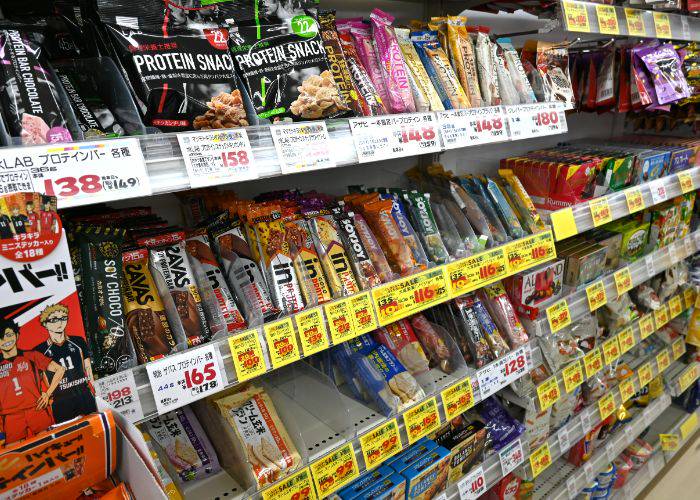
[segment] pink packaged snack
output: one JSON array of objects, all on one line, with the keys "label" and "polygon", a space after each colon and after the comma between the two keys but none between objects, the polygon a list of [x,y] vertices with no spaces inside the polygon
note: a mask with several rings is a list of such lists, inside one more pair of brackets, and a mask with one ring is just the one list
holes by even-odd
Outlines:
[{"label": "pink packaged snack", "polygon": [[370,16],[373,34],[379,59],[379,64],[385,82],[387,86],[387,100],[385,104],[391,113],[399,113],[416,112],[415,104],[411,90],[408,72],[394,30],[391,25],[395,18],[379,9],[374,9]]},{"label": "pink packaged snack", "polygon": [[362,22],[360,17],[339,21],[338,25],[346,25],[350,26],[350,31],[353,38],[356,51],[365,69],[381,98],[382,102],[387,109],[389,108],[388,103],[389,102],[388,93],[370,31],[370,27]]},{"label": "pink packaged snack", "polygon": [[514,349],[528,342],[529,338],[525,330],[520,322],[502,284],[498,282],[487,286],[478,292],[489,313],[500,331],[504,333],[511,348]]}]

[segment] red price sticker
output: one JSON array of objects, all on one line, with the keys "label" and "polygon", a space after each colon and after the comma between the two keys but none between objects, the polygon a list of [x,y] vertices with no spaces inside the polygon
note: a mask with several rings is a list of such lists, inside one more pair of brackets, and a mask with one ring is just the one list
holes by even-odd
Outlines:
[{"label": "red price sticker", "polygon": [[447,272],[449,277],[452,296],[458,296],[470,291],[477,289],[501,279],[508,275],[508,268],[503,248],[494,248],[454,262],[447,265]]},{"label": "red price sticker", "polygon": [[627,23],[628,31],[629,36],[635,36],[646,37],[646,31],[643,19],[643,11],[631,8],[624,8]]},{"label": "red price sticker", "polygon": [[228,338],[233,363],[238,382],[242,382],[258,376],[266,372],[267,368],[259,336],[257,329],[251,329]]},{"label": "red price sticker", "polygon": [[373,306],[372,305],[371,297],[369,291],[352,296],[348,300],[351,313],[355,335],[361,335],[373,331],[378,327]]},{"label": "red price sticker", "polygon": [[607,297],[605,287],[603,282],[604,281],[600,280],[586,287],[586,293],[588,301],[590,311],[594,311],[607,303]]},{"label": "red price sticker", "polygon": [[580,362],[577,360],[565,367],[562,373],[563,378],[566,392],[570,393],[583,383],[583,374]]},{"label": "red price sticker", "polygon": [[641,339],[643,340],[650,336],[655,330],[654,325],[654,320],[650,312],[638,320],[638,327],[639,325]]},{"label": "red price sticker", "polygon": [[445,148],[449,149],[503,141],[508,139],[503,111],[500,106],[437,111],[437,120]]},{"label": "red price sticker", "polygon": [[295,315],[294,318],[301,343],[304,356],[308,356],[326,349],[330,346],[322,311],[319,307],[303,311]]},{"label": "red price sticker", "polygon": [[634,384],[632,378],[621,381],[619,387],[622,403],[624,403],[630,399],[635,393]]},{"label": "red price sticker", "polygon": [[614,412],[615,408],[614,394],[611,392],[609,392],[599,399],[598,404],[599,411],[601,420],[604,420]]},{"label": "red price sticker", "polygon": [[560,391],[558,381],[556,375],[551,377],[537,387],[537,393],[541,411],[545,411],[560,399]]},{"label": "red price sticker", "polygon": [[445,301],[449,298],[449,290],[445,274],[445,267],[441,266],[410,276],[386,284],[372,289],[372,296],[379,324],[383,326]]},{"label": "red price sticker", "polygon": [[333,345],[337,345],[343,342],[351,339],[355,337],[355,333],[350,307],[349,299],[344,299],[324,304],[324,310],[327,320],[331,338]]},{"label": "red price sticker", "polygon": [[477,371],[477,379],[480,397],[484,399],[523,376],[528,370],[528,364],[529,346],[525,345],[514,351],[511,352],[491,363],[483,367]]},{"label": "red price sticker", "polygon": [[635,339],[632,327],[628,327],[622,331],[618,335],[618,339],[620,347],[620,353],[621,355],[625,353],[631,349],[635,344]]},{"label": "red price sticker", "polygon": [[548,442],[546,442],[533,452],[530,456],[530,462],[533,478],[535,478],[542,472],[551,465],[552,461]]},{"label": "red price sticker", "polygon": [[602,197],[589,201],[589,207],[593,221],[594,228],[612,221],[612,213],[608,202],[607,197]]},{"label": "red price sticker", "polygon": [[[677,173],[677,175],[681,189],[684,194],[695,190],[694,181],[692,175],[689,171],[682,171]],[[654,13],[655,15],[660,13]]]},{"label": "red price sticker", "polygon": [[556,258],[556,253],[551,231],[546,231],[532,236],[513,241],[505,246],[505,254],[509,273],[512,274],[531,268],[539,264]]},{"label": "red price sticker", "polygon": [[474,469],[458,483],[458,487],[460,500],[475,500],[481,496],[486,490],[486,481],[484,475],[483,468],[481,465]]},{"label": "red price sticker", "polygon": [[568,30],[578,32],[590,32],[590,26],[585,3],[582,3],[570,1],[564,1],[563,4],[565,17]]},{"label": "red price sticker", "polygon": [[619,343],[617,337],[614,337],[602,343],[602,347],[604,355],[606,365],[611,365],[615,361],[621,356]]},{"label": "red price sticker", "polygon": [[603,368],[603,362],[601,356],[599,348],[595,348],[584,355],[584,365],[586,374],[586,378],[589,379],[599,371]]},{"label": "red price sticker", "polygon": [[637,212],[645,208],[645,206],[642,194],[639,188],[631,188],[624,191],[628,208],[630,214]]},{"label": "red price sticker", "polygon": [[624,268],[619,270],[614,273],[614,280],[617,292],[619,296],[623,294],[632,289],[633,285],[629,267]]},{"label": "red price sticker", "polygon": [[525,104],[510,106],[504,106],[505,113],[507,118],[509,127],[511,140],[516,140],[562,133],[567,131],[566,119],[565,119],[563,102],[550,103]]},{"label": "red price sticker", "polygon": [[430,153],[439,152],[441,147],[437,131],[438,125],[435,115],[431,113],[415,113],[401,115],[355,118],[348,119],[359,163],[389,159],[406,156],[415,156]]}]

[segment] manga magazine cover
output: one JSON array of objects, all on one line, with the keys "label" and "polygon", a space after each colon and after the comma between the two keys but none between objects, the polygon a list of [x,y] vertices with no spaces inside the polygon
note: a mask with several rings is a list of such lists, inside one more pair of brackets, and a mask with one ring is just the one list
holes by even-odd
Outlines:
[{"label": "manga magazine cover", "polygon": [[56,210],[56,198],[34,193],[16,193],[0,197],[0,446],[32,437],[53,425],[96,411],[91,364],[65,232]]}]

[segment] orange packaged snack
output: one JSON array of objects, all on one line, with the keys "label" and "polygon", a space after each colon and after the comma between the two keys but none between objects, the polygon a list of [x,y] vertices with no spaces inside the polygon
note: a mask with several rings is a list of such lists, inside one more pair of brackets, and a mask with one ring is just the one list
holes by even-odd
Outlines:
[{"label": "orange packaged snack", "polygon": [[378,200],[364,205],[363,213],[378,239],[384,253],[386,255],[393,270],[403,276],[407,275],[413,272],[417,265],[410,249],[403,240],[401,232],[393,218],[392,213],[392,200],[389,199],[385,200]]}]

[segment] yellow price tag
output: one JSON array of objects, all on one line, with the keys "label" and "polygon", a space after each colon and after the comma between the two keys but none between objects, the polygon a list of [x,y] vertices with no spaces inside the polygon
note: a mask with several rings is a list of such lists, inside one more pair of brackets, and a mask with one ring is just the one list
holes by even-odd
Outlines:
[{"label": "yellow price tag", "polygon": [[633,331],[630,326],[622,331],[618,335],[618,339],[620,347],[620,353],[621,355],[625,353],[631,349],[635,344],[635,339]]},{"label": "yellow price tag", "polygon": [[530,455],[530,462],[533,478],[535,478],[542,472],[551,465],[552,461],[549,446],[547,442],[546,442],[536,450]]},{"label": "yellow price tag", "polygon": [[642,15],[642,11],[635,9],[629,8],[625,8],[625,14],[628,30],[628,34],[631,36],[639,36],[643,37],[646,36],[646,32],[644,24]]},{"label": "yellow price tag", "polygon": [[367,470],[374,468],[402,450],[402,445],[397,424],[396,419],[391,419],[390,421],[380,426],[361,436],[359,439],[361,449]]},{"label": "yellow price tag", "polygon": [[445,266],[441,266],[401,279],[373,289],[372,295],[380,326],[384,326],[445,301],[449,299],[449,292],[447,280],[445,274]]},{"label": "yellow price tag", "polygon": [[694,293],[693,289],[689,288],[688,288],[683,291],[683,295],[686,309],[693,307],[694,303]]},{"label": "yellow price tag", "polygon": [[256,377],[266,372],[267,368],[265,364],[263,352],[257,329],[251,329],[231,337],[228,340],[237,379],[239,383]]},{"label": "yellow price tag", "polygon": [[321,498],[325,497],[347,485],[360,475],[354,449],[351,442],[347,444],[311,464],[310,467],[316,490]]},{"label": "yellow price tag", "polygon": [[[632,214],[645,208],[644,200],[640,188],[632,188],[624,191],[625,196],[628,209],[630,214]],[[603,7],[601,4],[596,7]]]},{"label": "yellow price tag", "polygon": [[671,362],[668,350],[664,349],[663,351],[657,354],[656,359],[658,371],[660,374],[664,371],[669,367]]},{"label": "yellow price tag", "polygon": [[458,296],[473,290],[480,288],[485,285],[499,280],[508,275],[508,269],[504,249],[499,247],[494,249],[488,250],[454,262],[447,265],[447,272],[449,279],[452,296]]},{"label": "yellow price tag", "polygon": [[294,318],[301,343],[303,353],[306,357],[326,349],[330,346],[322,311],[320,308],[314,308],[296,314]]},{"label": "yellow price tag", "polygon": [[684,354],[686,350],[684,338],[679,338],[672,344],[673,360],[677,360]]},{"label": "yellow price tag", "polygon": [[583,375],[581,366],[580,362],[576,360],[564,368],[562,374],[564,382],[566,392],[571,393],[577,387],[583,383]]},{"label": "yellow price tag", "polygon": [[656,38],[672,38],[670,19],[667,13],[659,12],[653,12],[653,16],[656,34]]},{"label": "yellow price tag", "polygon": [[554,231],[555,236],[557,241],[560,241],[574,235],[578,234],[578,231],[572,209],[570,207],[550,213],[550,218]]},{"label": "yellow price tag", "polygon": [[697,413],[694,412],[682,423],[680,427],[682,438],[684,440],[688,438],[697,426],[698,422]]},{"label": "yellow price tag", "polygon": [[619,388],[622,402],[624,403],[630,399],[635,393],[634,384],[631,377],[619,383]]},{"label": "yellow price tag", "polygon": [[337,345],[343,342],[351,339],[355,337],[354,327],[350,308],[349,299],[344,299],[325,304],[323,307],[328,324],[328,327],[333,345]]},{"label": "yellow price tag", "polygon": [[317,496],[313,486],[310,472],[308,466],[297,473],[291,476],[277,482],[271,487],[261,492],[263,500],[316,500]]},{"label": "yellow price tag", "polygon": [[680,443],[680,436],[677,434],[659,434],[659,437],[662,449],[665,452],[673,452],[678,450]]},{"label": "yellow price tag", "polygon": [[593,221],[594,228],[612,221],[612,213],[608,201],[606,197],[602,197],[589,201],[589,207]]},{"label": "yellow price tag", "polygon": [[471,408],[474,404],[473,392],[470,378],[467,378],[455,384],[454,384],[441,392],[441,397],[447,420],[451,420]]},{"label": "yellow price tag", "polygon": [[279,368],[300,359],[300,355],[291,318],[287,318],[273,323],[266,324],[263,328],[273,369]]},{"label": "yellow price tag", "polygon": [[603,282],[604,281],[600,280],[586,287],[586,293],[588,301],[590,311],[594,311],[607,303],[607,299],[605,287]]},{"label": "yellow price tag", "polygon": [[647,314],[638,320],[638,324],[640,331],[640,335],[642,340],[650,336],[655,330],[654,325],[654,321],[651,314]]},{"label": "yellow price tag", "polygon": [[[687,171],[682,171],[677,173],[677,175],[680,185],[683,194],[695,190],[694,183],[691,173]],[[653,14],[656,16],[656,12]]]},{"label": "yellow price tag", "polygon": [[594,374],[601,370],[603,366],[603,362],[601,356],[599,348],[595,348],[590,351],[584,355],[584,364],[586,376],[587,379],[591,378]]},{"label": "yellow price tag", "polygon": [[604,355],[606,365],[610,365],[621,356],[619,343],[617,337],[613,337],[602,343],[602,347]]},{"label": "yellow price tag", "polygon": [[615,405],[614,396],[613,392],[609,392],[598,400],[598,404],[601,420],[605,420],[607,417],[613,413],[615,409]]},{"label": "yellow price tag", "polygon": [[552,232],[548,230],[538,233],[534,235],[511,242],[505,246],[505,253],[509,274],[513,274],[533,267],[539,264],[550,260],[556,258],[556,252]]},{"label": "yellow price tag", "polygon": [[628,266],[624,268],[619,270],[614,273],[614,279],[617,292],[619,296],[632,289],[632,280]]},{"label": "yellow price tag", "polygon": [[681,393],[686,391],[698,378],[698,367],[694,364],[686,369],[683,373],[679,378],[679,384]]},{"label": "yellow price tag", "polygon": [[541,411],[544,411],[550,407],[560,399],[560,391],[556,375],[551,377],[537,387],[537,393],[540,404]]},{"label": "yellow price tag", "polygon": [[419,439],[437,429],[440,425],[440,419],[435,396],[407,410],[403,415],[404,422],[406,430],[408,436],[409,444],[412,444]]},{"label": "yellow price tag", "polygon": [[357,336],[370,332],[378,328],[369,291],[357,295],[353,295],[348,299],[354,330],[354,334]]},{"label": "yellow price tag", "polygon": [[585,32],[590,32],[590,28],[587,10],[586,9],[586,4],[569,1],[564,1],[563,4],[567,27],[568,31]]},{"label": "yellow price tag", "polygon": [[599,28],[599,32],[603,34],[619,34],[619,29],[615,6],[596,4],[596,11],[598,19]]},{"label": "yellow price tag", "polygon": [[680,295],[676,295],[669,300],[669,308],[670,318],[672,319],[676,317],[682,313],[683,308]]},{"label": "yellow price tag", "polygon": [[668,308],[666,304],[663,304],[659,309],[654,311],[654,318],[656,329],[658,329],[665,325],[669,320],[668,312]]},{"label": "yellow price tag", "polygon": [[640,389],[650,383],[653,377],[653,373],[649,361],[639,368],[637,373],[640,385]]},{"label": "yellow price tag", "polygon": [[554,333],[569,325],[571,322],[571,316],[566,299],[561,299],[546,309],[546,313],[551,332]]}]

